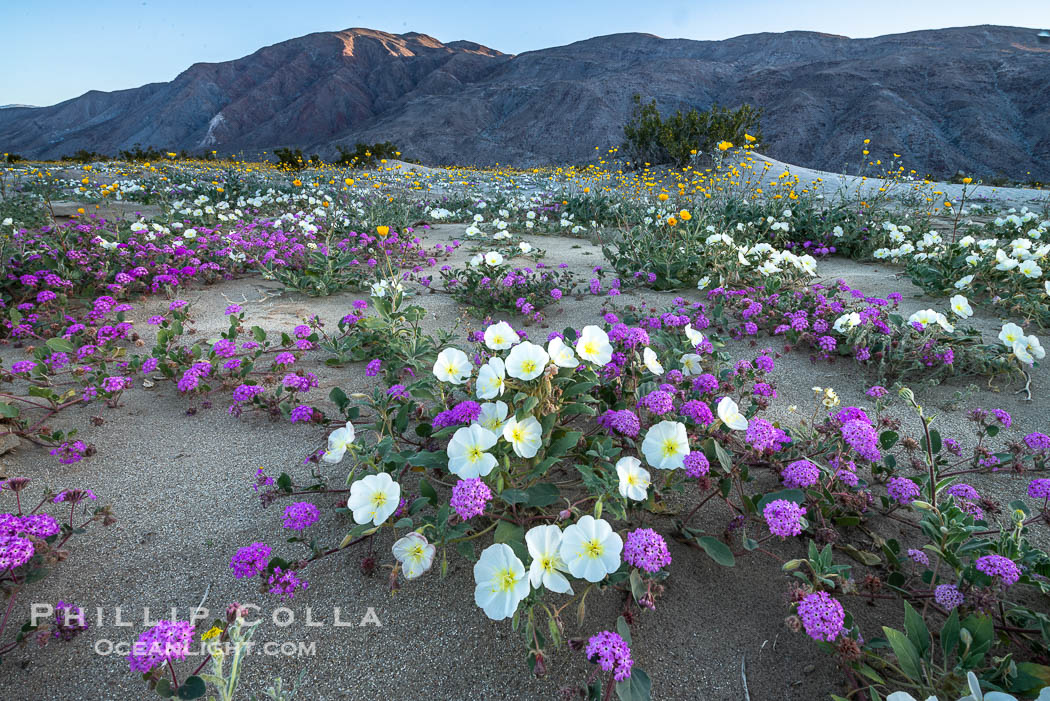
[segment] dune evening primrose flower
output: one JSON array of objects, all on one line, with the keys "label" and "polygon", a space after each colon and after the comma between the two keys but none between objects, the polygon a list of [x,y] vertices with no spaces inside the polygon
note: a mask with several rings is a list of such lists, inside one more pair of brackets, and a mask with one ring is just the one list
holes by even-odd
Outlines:
[{"label": "dune evening primrose flower", "polygon": [[692,328],[691,324],[686,324],[684,331],[690,344],[695,348],[703,343],[705,339],[704,335],[700,332]]},{"label": "dune evening primrose flower", "polygon": [[374,475],[368,475],[354,482],[351,486],[350,495],[347,502],[347,508],[352,511],[354,520],[358,524],[372,522],[375,526],[379,526],[389,518],[399,506],[401,491],[400,485],[392,479],[388,473],[379,473]]},{"label": "dune evening primrose flower", "polygon": [[724,397],[718,402],[717,409],[718,418],[729,428],[733,430],[746,430],[748,426],[748,420],[740,413],[738,405],[729,397]]},{"label": "dune evening primrose flower", "polygon": [[485,345],[491,350],[505,350],[520,342],[520,337],[506,321],[501,321],[491,325],[485,329],[484,336]]},{"label": "dune evening primrose flower", "polygon": [[655,375],[662,375],[664,372],[664,368],[660,363],[657,354],[648,346],[643,349],[643,362],[648,370]]},{"label": "dune evening primrose flower", "polygon": [[1026,337],[1022,328],[1013,323],[1004,324],[998,336],[999,340],[1008,348],[1012,349],[1014,343]]},{"label": "dune evening primrose flower", "polygon": [[512,617],[522,599],[528,595],[530,588],[524,565],[507,543],[492,544],[484,550],[474,567],[475,589],[475,602],[491,620],[500,620]]},{"label": "dune evening primrose flower", "polygon": [[505,389],[506,367],[502,358],[494,357],[479,369],[476,385],[477,396],[482,399],[492,399],[503,394]]},{"label": "dune evening primrose flower", "polygon": [[352,423],[348,421],[344,426],[337,429],[330,434],[328,438],[328,448],[322,456],[323,462],[334,464],[340,462],[343,458],[348,447],[354,442],[356,435]]},{"label": "dune evening primrose flower", "polygon": [[471,364],[467,355],[462,351],[456,348],[446,348],[438,354],[433,370],[433,374],[440,381],[455,384],[463,384],[471,375]]},{"label": "dune evening primrose flower", "polygon": [[560,555],[562,536],[561,529],[556,525],[544,525],[531,528],[524,536],[532,562],[529,571],[529,583],[535,590],[544,587],[556,593],[573,593],[568,579],[561,573],[568,570]]},{"label": "dune evening primrose flower", "polygon": [[619,492],[621,496],[637,501],[646,500],[648,488],[651,484],[650,473],[642,467],[640,460],[631,456],[625,456],[618,460],[615,467],[619,481]]},{"label": "dune evening primrose flower", "polygon": [[690,449],[685,425],[679,422],[662,421],[648,430],[643,441],[641,449],[647,463],[651,466],[658,469],[678,469],[684,467],[684,457],[690,454]]},{"label": "dune evening primrose flower", "polygon": [[534,379],[542,374],[549,361],[549,355],[541,346],[525,341],[513,347],[506,359],[506,371],[512,377],[525,381]]},{"label": "dune evening primrose flower", "polygon": [[614,681],[624,681],[631,677],[631,671],[633,664],[630,648],[619,634],[609,631],[602,631],[589,639],[585,653],[589,661],[599,665],[604,671],[613,672]]},{"label": "dune evening primrose flower", "polygon": [[394,542],[392,552],[396,560],[401,563],[406,579],[411,580],[417,578],[430,569],[433,563],[436,552],[435,546],[429,543],[426,537],[417,532],[412,532]]},{"label": "dune evening primrose flower", "polygon": [[959,317],[964,319],[973,316],[973,310],[966,297],[962,295],[954,295],[950,300],[951,309]]},{"label": "dune evening primrose flower", "polygon": [[577,523],[569,526],[564,530],[559,552],[570,573],[574,576],[592,582],[599,581],[619,567],[623,543],[621,537],[613,531],[607,521],[595,518],[589,514],[580,518]]},{"label": "dune evening primrose flower", "polygon": [[682,369],[682,373],[686,376],[695,376],[699,375],[703,372],[701,355],[693,353],[690,353],[681,355],[680,362]]},{"label": "dune evening primrose flower", "polygon": [[509,411],[508,405],[502,401],[482,403],[480,413],[475,423],[497,435],[502,434],[503,426],[507,418]]},{"label": "dune evening primrose flower", "polygon": [[516,456],[528,459],[535,456],[542,444],[542,426],[534,417],[529,416],[520,421],[512,416],[503,426],[503,437],[511,444]]},{"label": "dune evening primrose flower", "polygon": [[497,435],[479,425],[475,424],[468,427],[458,429],[449,443],[446,452],[449,459],[448,468],[450,472],[464,479],[484,476],[490,473],[497,463],[496,458],[485,451],[494,446],[497,441]]},{"label": "dune evening primrose flower", "polygon": [[797,611],[807,634],[815,640],[820,641],[832,642],[844,633],[845,612],[841,604],[824,591],[807,594],[798,604]]},{"label": "dune evening primrose flower", "polygon": [[612,359],[613,349],[609,341],[608,334],[598,326],[588,325],[583,328],[575,346],[576,354],[582,359],[600,366],[606,366]]},{"label": "dune evening primrose flower", "polygon": [[566,368],[574,368],[578,366],[579,362],[575,354],[571,348],[565,344],[561,337],[556,336],[548,342],[547,348],[547,352],[551,360],[556,366]]}]

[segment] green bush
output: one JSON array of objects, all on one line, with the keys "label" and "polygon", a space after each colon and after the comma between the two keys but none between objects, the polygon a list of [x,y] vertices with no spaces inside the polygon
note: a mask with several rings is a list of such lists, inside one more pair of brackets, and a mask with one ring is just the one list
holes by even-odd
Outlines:
[{"label": "green bush", "polygon": [[640,95],[635,93],[633,113],[624,128],[625,141],[622,148],[635,163],[667,164],[672,163],[679,167],[684,166],[697,153],[710,151],[723,140],[738,145],[744,142],[746,134],[755,138],[755,145],[761,141],[760,117],[763,111],[746,103],[735,109],[713,105],[709,110],[701,112],[693,109],[686,114],[679,110],[666,118],[662,117],[654,100],[644,104]]},{"label": "green bush", "polygon": [[391,159],[400,157],[401,153],[397,146],[388,141],[369,145],[362,142],[356,143],[353,151],[339,145],[339,156],[335,163],[343,166],[352,167],[369,167],[383,159]]}]

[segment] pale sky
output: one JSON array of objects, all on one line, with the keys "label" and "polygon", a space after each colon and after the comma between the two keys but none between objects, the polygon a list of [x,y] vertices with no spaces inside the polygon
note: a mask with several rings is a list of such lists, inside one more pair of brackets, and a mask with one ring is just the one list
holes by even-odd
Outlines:
[{"label": "pale sky", "polygon": [[640,0],[496,2],[485,0],[367,2],[320,0],[229,2],[194,0],[0,0],[0,49],[7,59],[0,73],[0,104],[50,105],[94,89],[109,91],[171,80],[193,63],[226,61],[250,54],[261,47],[313,32],[363,27],[398,33],[417,31],[446,42],[461,39],[475,41],[510,54],[560,45],[595,36],[623,32],[642,32],[670,38],[714,40],[751,33],[809,30],[860,38],[925,29],[986,24],[1050,29],[1050,0],[881,0],[875,3],[844,0],[690,0]]}]

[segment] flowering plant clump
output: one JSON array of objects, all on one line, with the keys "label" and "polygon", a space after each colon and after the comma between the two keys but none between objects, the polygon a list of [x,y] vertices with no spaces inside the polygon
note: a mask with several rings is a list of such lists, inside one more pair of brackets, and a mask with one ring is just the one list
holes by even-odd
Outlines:
[{"label": "flowering plant clump", "polygon": [[577,286],[573,273],[561,267],[537,263],[532,266],[515,267],[510,264],[510,259],[497,251],[476,254],[467,266],[460,268],[442,266],[440,274],[444,282],[444,289],[456,299],[482,314],[502,312],[514,312],[537,322],[542,321],[544,317],[541,310],[560,301],[564,295],[573,295]]},{"label": "flowering plant clump", "polygon": [[[71,642],[89,627],[82,608],[61,600],[52,607],[48,606],[48,618],[42,619],[37,615],[39,604],[34,604],[33,615],[8,640],[6,628],[12,619],[18,597],[30,586],[52,574],[58,564],[68,557],[68,544],[74,537],[87,533],[90,526],[100,524],[107,527],[116,524],[109,506],[95,507],[96,495],[89,489],[70,489],[57,493],[45,492],[35,506],[26,492],[32,480],[16,476],[0,482],[0,499],[13,500],[14,504],[6,504],[1,508],[10,509],[9,513],[0,513],[0,588],[6,597],[5,613],[0,620],[0,657],[34,640],[40,647],[54,640]],[[57,518],[49,510],[57,512]]]}]

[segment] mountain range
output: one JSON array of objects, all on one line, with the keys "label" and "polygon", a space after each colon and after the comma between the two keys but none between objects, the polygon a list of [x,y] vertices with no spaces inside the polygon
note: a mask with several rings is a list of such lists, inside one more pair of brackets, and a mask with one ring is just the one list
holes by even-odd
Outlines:
[{"label": "mountain range", "polygon": [[270,46],[231,62],[194,64],[170,82],[111,92],[93,91],[50,107],[10,107],[0,110],[0,150],[36,158],[56,158],[83,149],[111,154],[137,144],[175,150],[257,153],[277,147],[297,147],[326,156],[357,142],[392,141],[410,158],[435,164],[534,166],[594,161],[596,150],[619,146],[635,93],[657,100],[661,111],[747,103],[762,108],[763,151],[782,161],[838,172],[861,161],[862,139],[870,138],[872,157],[901,154],[909,168],[937,175],[1004,175],[1017,180],[1050,180],[1050,45],[1038,43],[1035,30],[991,25],[923,31],[861,39],[810,32],[761,33],[717,41],[670,39],[635,33],[602,36],[562,46],[512,55],[468,41],[442,42],[420,33],[393,34],[367,29],[315,33]]}]

